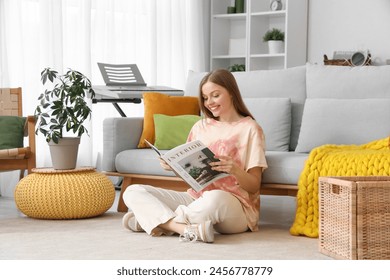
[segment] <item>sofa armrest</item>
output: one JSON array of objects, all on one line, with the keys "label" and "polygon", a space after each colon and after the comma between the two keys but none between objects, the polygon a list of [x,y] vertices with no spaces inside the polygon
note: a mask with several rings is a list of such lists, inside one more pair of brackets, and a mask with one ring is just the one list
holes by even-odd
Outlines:
[{"label": "sofa armrest", "polygon": [[143,118],[139,117],[135,118],[126,118],[123,117],[119,118],[108,118],[104,119],[103,124],[103,145],[102,168],[103,171],[116,171],[115,162],[116,155],[120,152],[125,150],[132,149],[136,149],[138,145],[139,139],[142,133],[143,125]]}]

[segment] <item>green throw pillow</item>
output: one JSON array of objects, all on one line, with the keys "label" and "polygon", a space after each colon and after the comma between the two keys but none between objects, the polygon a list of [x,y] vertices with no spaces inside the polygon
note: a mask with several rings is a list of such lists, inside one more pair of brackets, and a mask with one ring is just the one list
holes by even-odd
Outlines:
[{"label": "green throw pillow", "polygon": [[0,150],[5,149],[18,148],[23,147],[24,128],[26,120],[26,117],[10,116],[0,116]]},{"label": "green throw pillow", "polygon": [[160,114],[154,114],[155,134],[155,146],[159,149],[166,150],[171,149],[186,142],[189,133],[192,127],[201,117],[196,115],[183,115],[171,116]]}]

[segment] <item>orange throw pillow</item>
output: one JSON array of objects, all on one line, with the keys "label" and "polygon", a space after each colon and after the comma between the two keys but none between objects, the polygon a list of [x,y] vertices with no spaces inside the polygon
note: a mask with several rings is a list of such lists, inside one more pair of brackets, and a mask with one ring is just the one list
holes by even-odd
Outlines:
[{"label": "orange throw pillow", "polygon": [[144,114],[143,131],[139,141],[138,148],[149,148],[149,146],[145,143],[144,139],[148,140],[148,141],[154,145],[155,137],[154,114],[163,114],[171,116],[182,115],[200,115],[200,111],[197,97],[183,96],[170,96],[165,94],[153,92],[143,93],[144,110]]}]

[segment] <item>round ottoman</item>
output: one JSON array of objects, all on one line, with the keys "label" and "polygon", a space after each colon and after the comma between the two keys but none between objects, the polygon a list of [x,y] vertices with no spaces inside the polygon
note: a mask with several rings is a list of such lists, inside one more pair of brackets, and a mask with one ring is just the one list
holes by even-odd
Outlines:
[{"label": "round ottoman", "polygon": [[16,204],[20,211],[29,217],[43,219],[68,219],[87,218],[97,216],[106,212],[113,204],[115,197],[115,187],[105,174],[97,173],[93,167],[82,167],[77,169],[67,170],[55,170],[51,168],[36,168],[32,170],[33,172],[21,180],[16,187],[14,196]]}]

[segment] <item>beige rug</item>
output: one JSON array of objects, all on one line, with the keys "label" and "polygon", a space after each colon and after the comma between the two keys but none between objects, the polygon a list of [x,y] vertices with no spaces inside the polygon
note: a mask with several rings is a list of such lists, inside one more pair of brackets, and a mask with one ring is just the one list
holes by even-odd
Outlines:
[{"label": "beige rug", "polygon": [[[20,214],[10,217],[0,216],[0,259],[7,260],[88,260],[157,260],[185,260],[194,259],[201,260],[205,259],[216,260],[255,260],[259,259],[282,260],[331,259],[318,252],[318,239],[290,236],[289,229],[294,213],[288,213],[288,218],[280,214],[284,211],[291,211],[291,202],[276,202],[262,203],[262,214],[265,218],[260,221],[260,231],[231,235],[216,235],[214,244],[194,243],[186,243],[180,242],[178,236],[151,237],[144,233],[134,233],[121,228],[121,218],[124,213],[118,213],[112,210],[101,216],[95,218],[76,220],[42,220],[32,219]],[[1,203],[4,199],[0,199]]]}]

